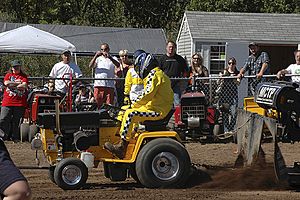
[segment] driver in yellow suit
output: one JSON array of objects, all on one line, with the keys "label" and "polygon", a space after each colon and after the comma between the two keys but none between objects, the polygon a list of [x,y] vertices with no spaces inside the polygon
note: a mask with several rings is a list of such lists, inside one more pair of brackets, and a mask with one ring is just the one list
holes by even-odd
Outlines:
[{"label": "driver in yellow suit", "polygon": [[113,144],[109,142],[105,143],[104,147],[119,158],[122,159],[124,158],[130,135],[133,129],[133,124],[144,121],[149,120],[153,121],[163,119],[170,111],[172,107],[173,103],[173,92],[170,80],[158,66],[157,60],[151,54],[145,53],[141,53],[135,60],[134,67],[136,71],[143,80],[144,86],[144,90],[143,94],[138,97],[136,101],[132,104],[131,108],[126,110],[123,116],[120,131],[121,141],[117,144]]}]

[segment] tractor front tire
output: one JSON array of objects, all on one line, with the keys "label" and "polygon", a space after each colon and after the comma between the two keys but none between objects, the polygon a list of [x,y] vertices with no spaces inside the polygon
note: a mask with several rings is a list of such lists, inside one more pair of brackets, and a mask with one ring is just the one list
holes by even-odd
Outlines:
[{"label": "tractor front tire", "polygon": [[145,144],[139,153],[136,162],[136,174],[138,179],[143,186],[150,188],[175,188],[183,186],[190,175],[191,161],[188,153],[184,146],[176,140],[169,138],[157,138]]},{"label": "tractor front tire", "polygon": [[56,184],[61,188],[65,190],[73,190],[80,189],[86,183],[88,176],[88,170],[86,166],[80,159],[69,157],[70,158],[66,158],[59,162],[54,171],[54,179]]}]

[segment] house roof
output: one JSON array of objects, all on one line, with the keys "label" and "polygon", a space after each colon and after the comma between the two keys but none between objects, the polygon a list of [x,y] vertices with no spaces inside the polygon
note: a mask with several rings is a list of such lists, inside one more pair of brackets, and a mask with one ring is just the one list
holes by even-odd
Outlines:
[{"label": "house roof", "polygon": [[[94,54],[94,52],[99,50],[100,43],[109,43],[111,54],[118,54],[119,50],[123,49],[127,49],[131,55],[136,49],[143,49],[148,52],[155,54],[165,54],[165,46],[166,38],[163,29],[129,28],[103,27],[80,26],[70,25],[37,24],[29,24],[32,26],[42,30],[46,31],[64,39],[74,44],[76,48],[76,52],[83,54]],[[0,22],[0,32],[8,31],[25,25],[27,24],[16,23],[12,23]]]},{"label": "house roof", "polygon": [[294,43],[300,43],[300,38],[299,30],[300,24],[300,14],[281,14],[259,13],[245,13],[223,12],[208,12],[186,11],[185,14],[192,37],[198,39],[209,40],[213,39],[220,40],[235,40],[263,42]]}]

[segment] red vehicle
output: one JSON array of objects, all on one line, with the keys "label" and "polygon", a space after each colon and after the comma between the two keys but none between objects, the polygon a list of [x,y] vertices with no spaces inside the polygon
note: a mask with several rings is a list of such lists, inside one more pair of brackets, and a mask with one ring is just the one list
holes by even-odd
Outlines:
[{"label": "red vehicle", "polygon": [[222,112],[226,110],[224,105],[220,106],[216,98],[216,103],[212,103],[210,104],[207,98],[203,92],[193,91],[189,91],[182,95],[181,99],[181,103],[178,107],[177,105],[174,116],[175,120],[175,124],[174,128],[184,139],[188,139],[201,141],[206,142],[214,142],[220,139],[218,136],[223,135],[224,131]]},{"label": "red vehicle", "polygon": [[38,128],[36,124],[37,120],[38,113],[42,113],[51,112],[55,111],[55,100],[59,100],[61,105],[61,110],[63,111],[72,112],[72,89],[73,91],[72,82],[72,75],[66,74],[66,75],[70,76],[69,83],[63,78],[64,82],[68,87],[68,92],[66,95],[61,93],[57,91],[49,92],[49,88],[45,87],[40,87],[32,89],[29,93],[27,100],[28,106],[26,110],[23,118],[23,122],[20,127],[21,141],[30,141],[38,131]]},{"label": "red vehicle", "polygon": [[41,88],[39,89],[35,89],[31,91],[29,95],[27,100],[28,102],[28,107],[26,108],[23,122],[20,127],[20,132],[22,141],[31,141],[31,140],[38,131],[38,129],[36,125],[38,114],[38,113],[53,112],[55,109],[55,104],[54,102],[56,99],[60,101],[62,98],[60,95],[56,94],[48,94],[47,92],[47,88]]}]

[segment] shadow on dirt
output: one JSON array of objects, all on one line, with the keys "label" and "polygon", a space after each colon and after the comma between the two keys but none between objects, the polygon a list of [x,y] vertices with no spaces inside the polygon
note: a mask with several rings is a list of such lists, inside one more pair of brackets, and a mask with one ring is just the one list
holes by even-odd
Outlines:
[{"label": "shadow on dirt", "polygon": [[131,182],[130,183],[126,183],[122,182],[123,183],[111,183],[107,184],[95,183],[89,183],[85,184],[85,186],[81,189],[110,189],[115,188],[115,190],[135,190],[137,188],[142,188],[144,187],[140,184]]},{"label": "shadow on dirt", "polygon": [[206,183],[212,181],[210,174],[209,174],[204,170],[199,169],[195,167],[192,167],[192,171],[190,176],[186,183],[185,188],[189,188]]}]

